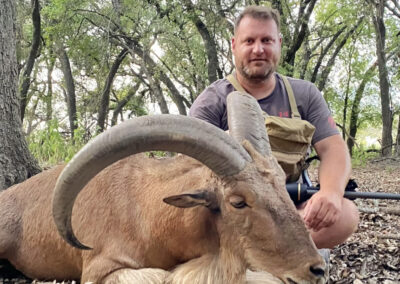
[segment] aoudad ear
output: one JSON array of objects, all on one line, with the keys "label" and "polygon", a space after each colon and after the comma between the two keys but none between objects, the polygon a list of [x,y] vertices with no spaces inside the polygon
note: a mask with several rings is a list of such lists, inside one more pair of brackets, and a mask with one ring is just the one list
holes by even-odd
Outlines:
[{"label": "aoudad ear", "polygon": [[200,190],[193,192],[170,196],[163,199],[164,202],[170,205],[181,208],[189,208],[197,206],[204,206],[209,208],[213,210],[217,209],[218,207],[217,197],[215,193],[208,190]]}]

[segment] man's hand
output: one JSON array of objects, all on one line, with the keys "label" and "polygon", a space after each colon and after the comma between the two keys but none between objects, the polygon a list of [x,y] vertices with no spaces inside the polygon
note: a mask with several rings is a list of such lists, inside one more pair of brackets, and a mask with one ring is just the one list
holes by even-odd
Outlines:
[{"label": "man's hand", "polygon": [[321,189],[310,198],[305,205],[303,218],[305,223],[308,228],[316,232],[324,228],[331,226],[338,221],[339,217],[342,212],[342,205],[344,190],[350,174],[351,166],[349,154],[346,145],[340,135],[333,135],[318,142],[313,146],[321,160],[319,170],[319,178]]},{"label": "man's hand", "polygon": [[338,221],[342,207],[342,197],[335,192],[325,192],[320,190],[320,191],[316,193],[308,200],[304,209],[304,213],[303,218],[307,228],[316,232],[324,228],[332,225]]}]

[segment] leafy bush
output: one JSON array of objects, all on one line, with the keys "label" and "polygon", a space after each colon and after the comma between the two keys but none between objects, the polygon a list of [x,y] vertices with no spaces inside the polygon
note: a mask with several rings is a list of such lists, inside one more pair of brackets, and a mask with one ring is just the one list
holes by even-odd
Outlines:
[{"label": "leafy bush", "polygon": [[31,153],[35,156],[39,163],[43,167],[47,167],[64,162],[68,162],[73,156],[86,142],[84,138],[85,136],[85,130],[79,126],[74,133],[74,142],[66,135],[64,136],[60,130],[59,124],[57,120],[53,120],[48,122],[46,129],[36,131],[30,135],[27,139]]},{"label": "leafy bush", "polygon": [[[69,135],[63,134],[60,126],[57,120],[48,121],[47,128],[33,132],[27,139],[29,146],[31,152],[37,160],[42,168],[47,168],[61,163],[65,163],[72,159],[72,157],[87,143],[86,130],[82,127],[78,127],[74,133],[74,141],[72,142]],[[164,151],[151,151],[146,153],[150,157],[170,157],[175,155],[175,153]]]},{"label": "leafy bush", "polygon": [[359,147],[355,147],[353,148],[352,161],[352,166],[355,167],[361,167],[367,164],[368,161],[379,157],[380,155],[380,150],[373,148],[367,149],[366,150],[362,143]]}]

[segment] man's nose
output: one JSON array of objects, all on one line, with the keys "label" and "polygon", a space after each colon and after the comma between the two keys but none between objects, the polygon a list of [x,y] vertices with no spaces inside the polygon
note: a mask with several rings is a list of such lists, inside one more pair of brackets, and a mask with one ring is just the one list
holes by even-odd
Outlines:
[{"label": "man's nose", "polygon": [[260,54],[264,52],[264,48],[261,42],[255,42],[253,48],[253,53],[258,54]]}]

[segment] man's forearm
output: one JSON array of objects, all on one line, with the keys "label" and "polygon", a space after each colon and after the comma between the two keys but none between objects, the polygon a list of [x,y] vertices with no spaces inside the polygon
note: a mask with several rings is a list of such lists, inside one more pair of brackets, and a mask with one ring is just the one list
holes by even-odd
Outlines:
[{"label": "man's forearm", "polygon": [[339,135],[335,135],[324,139],[315,144],[314,146],[321,160],[319,170],[319,179],[321,190],[326,191],[331,191],[343,195],[345,187],[350,176],[351,170],[351,160],[345,143]]}]

